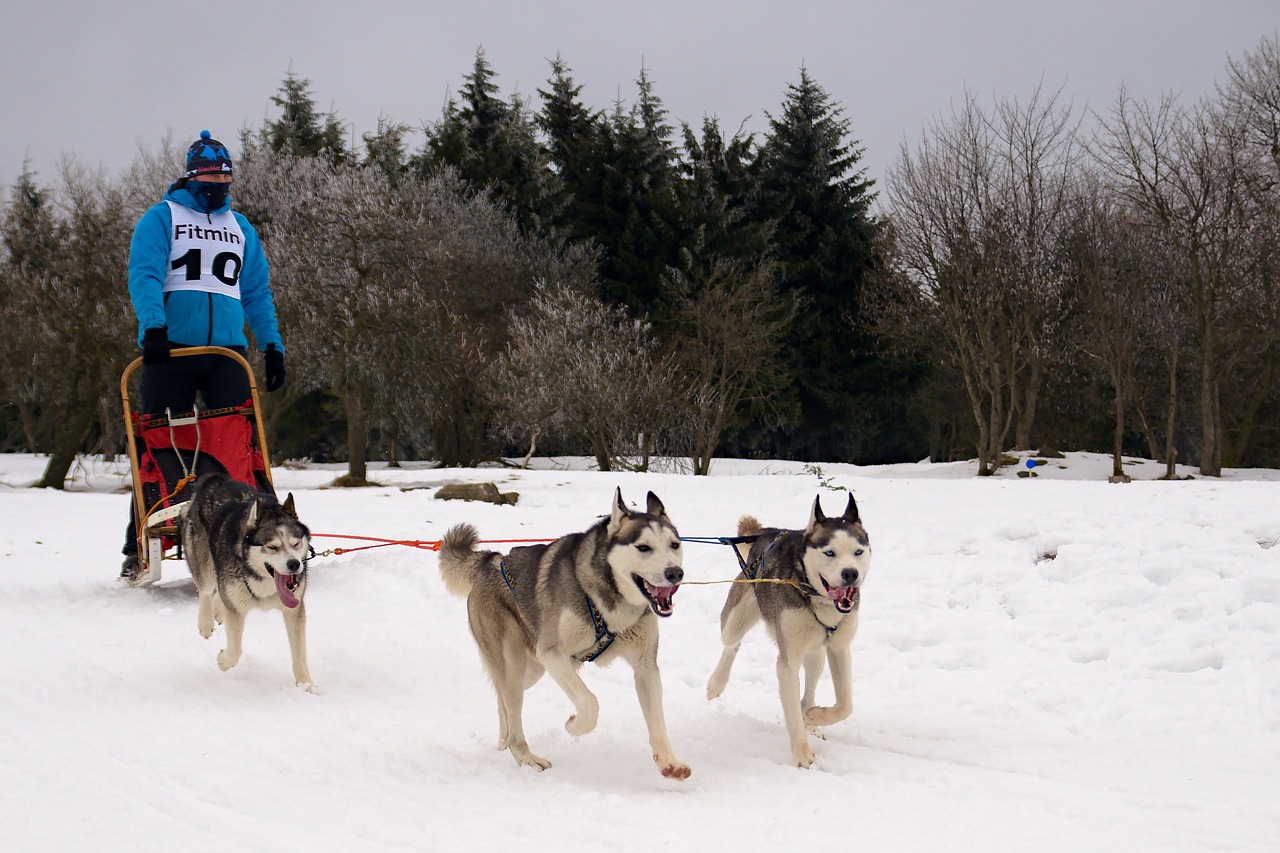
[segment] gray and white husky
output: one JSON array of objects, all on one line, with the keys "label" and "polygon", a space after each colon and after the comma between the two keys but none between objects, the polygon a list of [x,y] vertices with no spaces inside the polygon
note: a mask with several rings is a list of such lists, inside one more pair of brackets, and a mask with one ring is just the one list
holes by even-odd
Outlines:
[{"label": "gray and white husky", "polygon": [[567,535],[549,544],[513,548],[508,555],[474,550],[479,535],[471,524],[455,525],[441,539],[440,569],[448,591],[467,599],[469,625],[498,698],[499,749],[510,749],[518,764],[546,770],[552,763],[530,751],[521,722],[524,693],[548,672],[575,706],[565,728],[577,737],[597,727],[599,701],[583,682],[578,671],[583,662],[607,663],[622,657],[634,668],[637,695],[647,726],[653,758],[663,776],[682,780],[690,776],[690,768],[675,757],[668,738],[662,706],[662,689],[657,660],[659,619],[673,613],[673,598],[683,578],[681,541],[660,500],[650,491],[645,512],[633,512],[624,505],[620,489],[615,492],[611,513],[584,532]]},{"label": "gray and white husky", "polygon": [[217,655],[218,666],[225,671],[236,665],[241,656],[244,623],[247,613],[254,609],[281,610],[288,636],[295,682],[309,691],[315,689],[307,664],[305,633],[306,564],[310,549],[309,529],[297,519],[292,494],[281,504],[274,495],[258,491],[221,473],[203,474],[195,483],[189,505],[181,524],[183,549],[199,595],[198,630],[206,640],[213,634],[215,620],[225,626],[226,648]]},{"label": "gray and white husky", "polygon": [[[721,638],[725,648],[707,686],[708,700],[722,695],[743,636],[762,618],[778,647],[777,671],[785,724],[795,764],[808,768],[816,759],[807,739],[806,728],[830,725],[848,717],[852,709],[850,646],[858,626],[860,589],[869,572],[871,551],[868,536],[862,525],[852,493],[842,517],[826,518],[816,497],[808,524],[802,531],[762,527],[754,517],[742,516],[738,527],[739,537],[753,537],[748,541],[735,544],[743,568],[726,601],[721,616]],[[816,705],[815,692],[824,668],[824,658],[830,665],[836,703],[828,708]],[[804,692],[800,692],[799,675],[802,666],[805,674]]]}]

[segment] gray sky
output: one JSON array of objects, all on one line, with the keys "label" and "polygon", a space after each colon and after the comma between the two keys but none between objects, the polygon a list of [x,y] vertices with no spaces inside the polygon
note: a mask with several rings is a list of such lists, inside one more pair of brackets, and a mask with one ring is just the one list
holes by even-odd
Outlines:
[{"label": "gray sky", "polygon": [[1197,99],[1226,78],[1225,65],[1280,28],[1278,0],[1152,0],[889,2],[761,0],[571,0],[434,2],[401,0],[177,3],[154,0],[0,0],[0,184],[11,184],[27,158],[43,184],[53,182],[61,155],[117,173],[143,148],[155,149],[168,133],[182,149],[205,127],[230,144],[244,125],[256,127],[275,114],[269,101],[289,69],[309,80],[320,108],[335,110],[357,135],[375,129],[379,115],[417,127],[438,117],[449,92],[457,92],[482,45],[504,97],[515,91],[534,98],[550,75],[548,59],[559,53],[571,68],[588,107],[607,109],[617,98],[633,103],[642,62],[673,119],[699,126],[704,115],[718,115],[723,130],[762,130],[802,66],[843,106],[853,134],[865,147],[867,175],[881,183],[903,140],[917,141],[926,122],[960,102],[967,87],[989,103],[992,98],[1027,97],[1039,83],[1063,90],[1078,108],[1106,109],[1124,84],[1136,97],[1153,99],[1169,89]]}]

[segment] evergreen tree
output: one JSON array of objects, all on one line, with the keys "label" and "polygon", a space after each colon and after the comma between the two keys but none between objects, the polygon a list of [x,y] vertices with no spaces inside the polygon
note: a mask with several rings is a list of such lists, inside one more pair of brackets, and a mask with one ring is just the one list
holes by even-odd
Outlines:
[{"label": "evergreen tree", "polygon": [[297,76],[289,70],[276,96],[272,96],[271,101],[282,110],[280,118],[264,123],[262,134],[263,143],[272,151],[297,156],[320,156],[335,164],[347,161],[351,155],[345,140],[343,124],[334,112],[321,114],[310,91],[311,81]]},{"label": "evergreen tree", "polygon": [[599,194],[586,215],[604,251],[601,273],[603,296],[610,302],[627,306],[637,316],[654,310],[660,295],[662,278],[679,260],[681,215],[678,202],[675,151],[670,141],[672,130],[666,122],[666,112],[643,68],[638,83],[640,95],[637,105],[626,111],[619,102],[602,126]]},{"label": "evergreen tree", "polygon": [[556,194],[556,177],[550,166],[547,154],[538,141],[535,123],[527,101],[515,93],[508,102],[500,99],[494,73],[480,48],[477,52],[472,71],[464,79],[460,102],[450,99],[440,120],[428,129],[424,150],[413,161],[414,169],[424,178],[436,172],[441,164],[450,166],[475,187],[486,189],[492,198],[508,207],[524,232],[541,229],[548,217],[550,201]]},{"label": "evergreen tree", "polygon": [[903,451],[894,446],[901,423],[875,421],[887,396],[902,395],[907,376],[875,356],[875,343],[861,320],[864,281],[878,264],[872,246],[876,225],[869,213],[873,185],[859,166],[862,151],[849,137],[850,122],[821,86],[802,67],[798,84],[789,85],[780,115],[771,119],[762,152],[763,176],[762,213],[776,222],[775,253],[783,268],[782,291],[802,297],[802,307],[788,342],[795,361],[794,420],[789,429],[772,432],[767,450],[784,458],[823,461],[883,461]]},{"label": "evergreen tree", "polygon": [[575,83],[567,65],[558,56],[552,62],[552,76],[547,90],[538,89],[544,106],[535,117],[536,125],[542,133],[549,160],[559,179],[554,193],[548,200],[547,231],[558,240],[576,243],[588,242],[594,236],[588,211],[599,206],[600,183],[599,144],[601,137],[601,116],[588,110],[581,101],[581,85]]},{"label": "evergreen tree", "polygon": [[368,168],[375,168],[384,175],[392,186],[397,185],[408,167],[407,160],[407,150],[404,138],[409,129],[406,125],[392,122],[388,119],[379,117],[377,132],[362,135],[365,148],[365,153],[361,166]]},{"label": "evergreen tree", "polygon": [[752,266],[765,259],[771,248],[773,222],[759,217],[760,177],[758,156],[751,137],[738,134],[726,141],[716,118],[706,117],[699,138],[687,124],[683,126],[684,153],[680,164],[682,225],[685,250],[680,267],[687,274],[694,272],[694,266],[706,272],[716,258],[736,260]]}]

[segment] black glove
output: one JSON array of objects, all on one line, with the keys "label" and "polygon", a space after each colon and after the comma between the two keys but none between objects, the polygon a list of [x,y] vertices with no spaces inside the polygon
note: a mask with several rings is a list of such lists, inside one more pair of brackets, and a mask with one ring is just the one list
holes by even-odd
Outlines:
[{"label": "black glove", "polygon": [[143,351],[143,361],[145,365],[153,365],[167,363],[170,358],[171,345],[168,339],[166,327],[145,329],[142,347]]},{"label": "black glove", "polygon": [[274,344],[270,344],[264,352],[266,385],[266,391],[273,392],[281,388],[285,382],[287,374],[284,362],[284,354],[276,348]]}]

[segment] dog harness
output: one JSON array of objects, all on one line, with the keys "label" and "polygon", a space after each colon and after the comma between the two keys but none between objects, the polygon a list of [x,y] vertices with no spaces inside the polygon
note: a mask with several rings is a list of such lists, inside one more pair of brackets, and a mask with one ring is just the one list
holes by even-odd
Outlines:
[{"label": "dog harness", "polygon": [[[765,560],[768,554],[780,539],[789,531],[785,530],[780,530],[756,559],[749,564],[744,560],[736,547],[731,548],[737,558],[744,576],[749,580],[756,580],[762,572]],[[758,537],[745,537],[735,537],[723,538],[719,541],[732,546],[735,544],[754,540]]]},{"label": "dog harness", "polygon": [[575,656],[576,659],[584,663],[593,661],[606,651],[616,638],[616,633],[610,631],[589,596],[584,596],[591,620],[595,628],[596,634],[594,645],[588,652]]},{"label": "dog harness", "polygon": [[[593,646],[585,653],[573,657],[583,663],[592,662],[605,652],[616,638],[617,634],[609,630],[603,618],[591,600],[589,596],[584,596],[590,620],[596,632]],[[505,559],[500,562],[500,574],[508,587],[514,594],[515,588],[515,580],[507,570]]]}]

